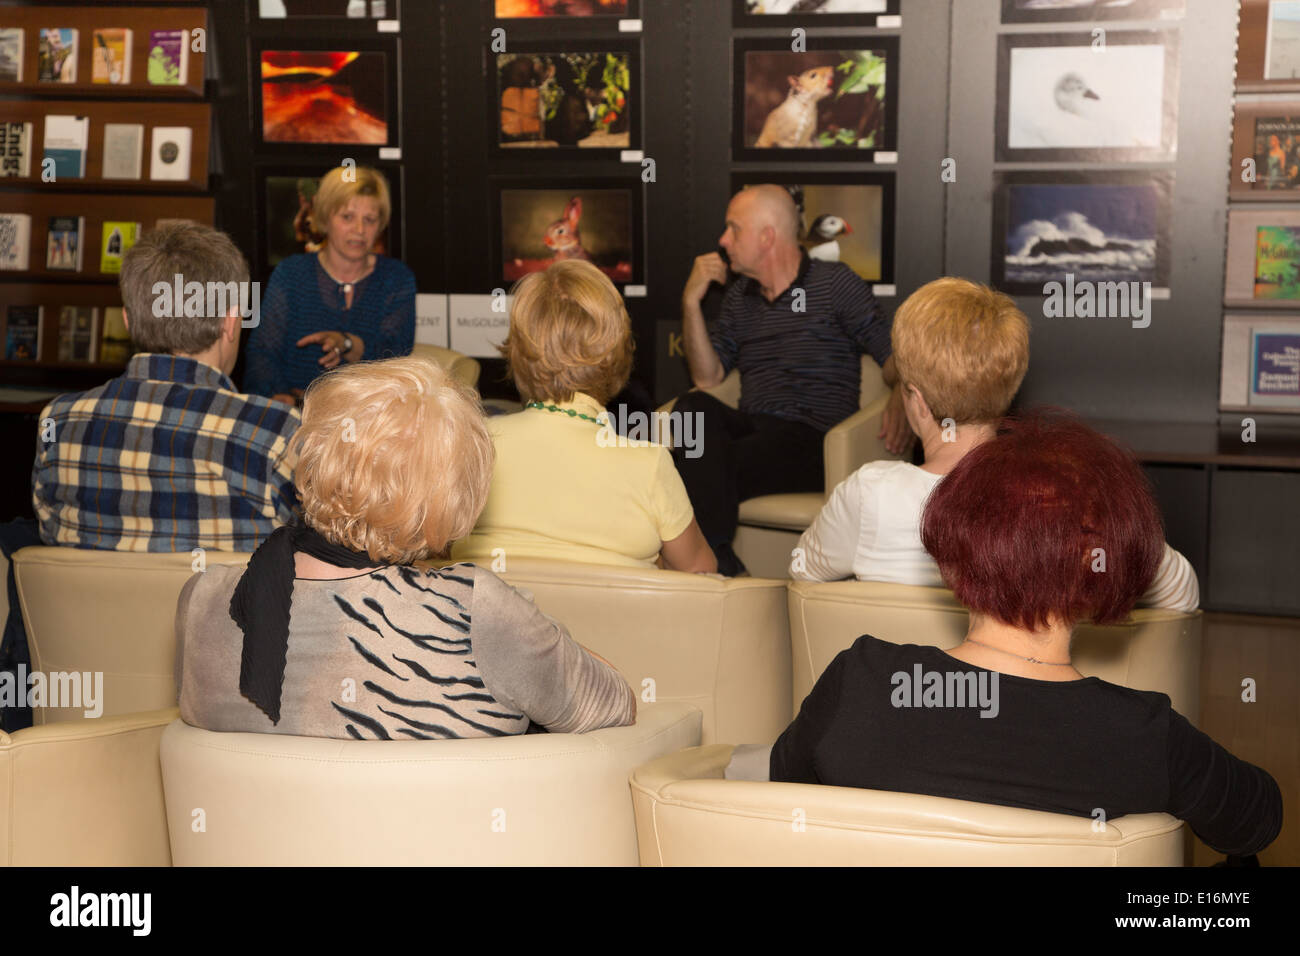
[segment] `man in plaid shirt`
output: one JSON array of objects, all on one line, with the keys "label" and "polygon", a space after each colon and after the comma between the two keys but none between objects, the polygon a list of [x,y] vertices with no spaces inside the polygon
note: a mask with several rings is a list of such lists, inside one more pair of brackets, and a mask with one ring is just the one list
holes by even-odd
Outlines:
[{"label": "man in plaid shirt", "polygon": [[[139,353],[130,358],[125,374],[87,392],[56,397],[42,412],[33,475],[33,502],[44,544],[119,551],[186,552],[196,548],[250,553],[275,528],[289,521],[297,502],[289,441],[302,419],[296,409],[263,397],[237,393],[229,375],[237,361],[241,329],[240,295],[224,297],[225,314],[207,314],[212,299],[205,293],[203,311],[171,300],[178,276],[207,290],[222,282],[228,291],[246,287],[250,275],[243,256],[225,234],[196,223],[169,226],[145,235],[124,257],[120,278],[125,320]],[[155,285],[160,282],[170,290],[156,309]]]}]

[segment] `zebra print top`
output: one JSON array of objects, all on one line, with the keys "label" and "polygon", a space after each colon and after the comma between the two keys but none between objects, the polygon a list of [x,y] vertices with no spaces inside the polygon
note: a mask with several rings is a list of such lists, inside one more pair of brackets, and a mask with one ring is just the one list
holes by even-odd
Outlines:
[{"label": "zebra print top", "polygon": [[297,578],[294,582],[280,721],[276,724],[238,691],[243,633],[230,617],[229,602],[244,568],[215,565],[191,577],[178,601],[176,674],[181,716],[188,724],[216,731],[280,733],[303,736],[366,739],[435,739],[523,734],[531,720],[554,732],[582,732],[634,723],[636,704],[632,691],[616,670],[581,649],[562,625],[542,613],[531,601],[488,570],[465,563],[441,569],[392,567],[335,580]]}]

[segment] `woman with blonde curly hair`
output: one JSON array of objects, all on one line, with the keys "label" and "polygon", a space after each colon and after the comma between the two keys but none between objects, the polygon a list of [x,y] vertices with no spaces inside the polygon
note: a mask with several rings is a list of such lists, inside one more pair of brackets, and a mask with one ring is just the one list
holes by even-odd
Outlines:
[{"label": "woman with blonde curly hair", "polygon": [[246,569],[218,565],[194,576],[182,590],[177,613],[177,679],[182,719],[205,729],[364,739],[429,739],[520,734],[533,722],[557,732],[580,732],[633,723],[636,702],[626,682],[608,664],[577,645],[563,628],[489,571],[466,564],[440,568],[414,566],[472,528],[486,499],[494,455],[477,397],[433,362],[404,358],[345,367],[319,378],[306,393],[302,425],[291,443],[303,522],[276,530],[254,553]]},{"label": "woman with blonde curly hair", "polygon": [[456,545],[452,554],[461,559],[484,558],[497,554],[627,566],[655,566],[694,572],[715,572],[716,562],[695,519],[687,493],[666,447],[644,441],[618,441],[605,414],[605,403],[625,386],[632,368],[633,346],[630,322],[621,297],[609,279],[589,262],[568,259],[525,277],[514,287],[510,331],[501,349],[526,407],[522,412],[490,420],[497,460],[487,504],[473,534]]}]

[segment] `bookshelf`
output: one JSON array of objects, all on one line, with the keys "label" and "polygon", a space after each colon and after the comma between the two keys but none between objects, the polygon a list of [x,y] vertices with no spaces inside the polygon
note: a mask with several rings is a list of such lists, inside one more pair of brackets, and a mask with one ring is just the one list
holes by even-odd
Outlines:
[{"label": "bookshelf", "polygon": [[[209,157],[213,146],[213,114],[207,73],[211,28],[207,3],[136,4],[110,1],[89,5],[34,3],[0,6],[0,119],[9,134],[25,140],[26,170],[13,163],[0,180],[0,246],[6,215],[29,216],[27,268],[0,270],[0,377],[9,385],[56,386],[65,391],[90,387],[121,371],[121,363],[58,360],[60,311],[66,306],[96,307],[102,325],[105,309],[122,306],[116,273],[100,271],[105,222],[139,223],[141,236],[155,228],[159,219],[191,219],[212,225],[216,218]],[[80,269],[49,269],[46,264],[51,233],[58,217],[81,218]],[[7,358],[10,315],[42,309],[39,353],[34,360]],[[74,136],[71,165],[46,163],[48,149],[69,145],[45,138],[52,117],[85,118],[84,145]],[[96,31],[132,31],[127,82],[94,82],[97,55],[102,77],[121,68],[120,57],[106,59]],[[41,57],[65,42],[76,30],[75,69],[74,82],[39,78],[54,71],[67,75],[57,58]],[[156,59],[152,80],[165,78],[167,57],[152,48],[166,46],[174,67],[183,41],[186,61],[183,82],[151,82],[150,58]],[[20,68],[14,63],[13,33],[6,48],[4,31],[22,30]],[[106,140],[111,127],[117,168],[105,172]],[[77,176],[76,148],[84,148],[84,175]],[[58,42],[46,36],[51,29],[61,31]],[[138,179],[133,154],[139,150]],[[171,135],[178,128],[190,134]]]}]

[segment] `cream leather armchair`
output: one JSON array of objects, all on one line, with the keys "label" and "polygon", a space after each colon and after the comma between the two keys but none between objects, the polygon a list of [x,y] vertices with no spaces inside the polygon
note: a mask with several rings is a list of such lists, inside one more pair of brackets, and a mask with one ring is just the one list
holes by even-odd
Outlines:
[{"label": "cream leather armchair", "polygon": [[[787,579],[791,555],[800,535],[814,521],[831,490],[865,463],[882,459],[896,460],[899,456],[889,453],[877,436],[881,427],[881,419],[891,391],[885,386],[880,368],[869,355],[861,357],[862,379],[859,411],[831,428],[825,435],[823,445],[825,481],[824,493],[796,493],[761,496],[740,502],[739,525],[732,547],[754,577]],[[739,407],[742,376],[734,368],[720,384],[703,390],[733,408]],[[675,399],[661,407],[660,411],[670,411],[675,403]]]},{"label": "cream leather armchair", "polygon": [[428,344],[417,343],[413,346],[412,355],[434,362],[449,371],[454,379],[472,388],[476,388],[481,372],[480,363],[475,359],[450,349]]},{"label": "cream leather armchair", "polygon": [[790,650],[785,582],[752,578],[729,579],[681,572],[509,558],[501,576],[513,585],[532,594],[541,610],[567,626],[574,639],[609,661],[621,673],[646,707],[651,697],[660,702],[690,703],[703,711],[703,742],[726,741],[772,743],[790,722]]},{"label": "cream leather armchair", "polygon": [[[188,553],[136,553],[42,546],[21,549],[13,555],[19,599],[27,625],[32,670],[44,672],[103,672],[103,716],[130,714],[174,705],[178,696],[173,674],[175,651],[175,608],[181,589],[192,575],[198,558]],[[84,719],[84,709],[78,707],[33,707],[33,723]],[[247,564],[250,554],[205,551],[201,557],[205,564]]]},{"label": "cream leather armchair", "polygon": [[[968,612],[947,589],[854,581],[826,583],[791,581],[788,587],[792,645],[794,715],[817,679],[837,654],[865,633],[889,642],[954,647],[962,641],[968,629]],[[1085,623],[1077,628],[1072,645],[1073,662],[1080,673],[1131,688],[1163,692],[1170,697],[1173,707],[1195,725],[1199,718],[1199,683],[1203,618],[1200,612],[1186,613],[1160,609],[1136,609],[1127,623],[1101,627]]]},{"label": "cream leather armchair", "polygon": [[161,759],[173,859],[176,865],[637,865],[638,853],[628,777],[636,766],[700,741],[700,712],[680,704],[643,708],[635,725],[583,734],[541,734],[499,738],[426,741],[351,741],[270,734],[214,733],[175,720],[162,735]]},{"label": "cream leather armchair", "polygon": [[78,722],[66,722],[20,730],[11,735],[0,732],[0,864],[15,866],[169,866],[171,862],[158,747],[164,728],[179,715],[175,707],[150,712]]},{"label": "cream leather armchair", "polygon": [[631,780],[641,862],[645,866],[854,866],[1181,866],[1184,858],[1182,822],[1167,814],[1130,815],[1107,821],[1104,830],[1094,832],[1092,819],[922,795],[811,785],[722,779],[734,748],[718,745],[689,749],[657,759],[635,770]]}]

